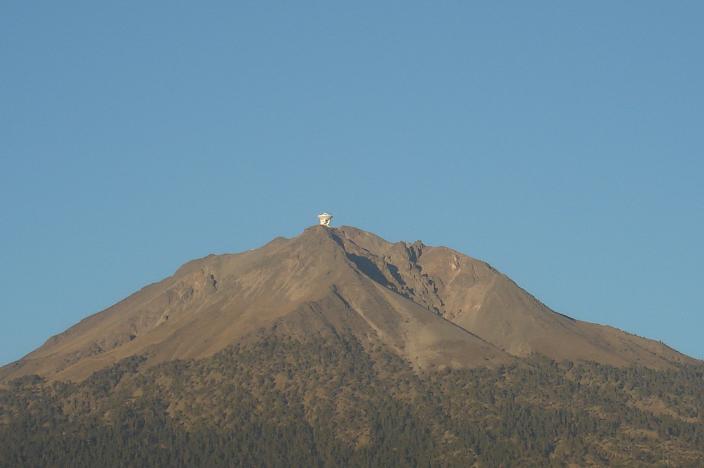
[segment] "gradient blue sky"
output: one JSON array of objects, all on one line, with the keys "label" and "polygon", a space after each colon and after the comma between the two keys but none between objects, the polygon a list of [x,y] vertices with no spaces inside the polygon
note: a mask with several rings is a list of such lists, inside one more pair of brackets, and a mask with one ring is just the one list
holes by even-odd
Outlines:
[{"label": "gradient blue sky", "polygon": [[259,246],[277,235],[296,236],[324,209],[335,214],[335,222],[370,230],[390,240],[416,240],[449,246],[491,263],[554,309],[580,319],[609,324],[665,342],[686,353],[704,359],[702,284],[704,224],[704,2],[635,1],[585,2],[229,2],[74,2],[4,1],[0,7],[0,364],[16,359],[75,322],[172,273],[182,262],[211,253],[236,252]]}]

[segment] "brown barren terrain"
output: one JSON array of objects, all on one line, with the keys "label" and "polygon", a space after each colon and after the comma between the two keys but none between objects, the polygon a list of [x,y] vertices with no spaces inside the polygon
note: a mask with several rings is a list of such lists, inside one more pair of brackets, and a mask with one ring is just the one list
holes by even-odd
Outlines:
[{"label": "brown barren terrain", "polygon": [[614,328],[580,321],[553,311],[488,264],[444,247],[431,247],[420,243],[388,242],[373,234],[351,227],[329,228],[315,225],[293,239],[278,238],[260,248],[239,254],[213,255],[184,264],[173,276],[148,286],[106,310],[86,318],[20,360],[0,369],[0,381],[35,373],[52,380],[80,380],[129,356],[144,355],[148,366],[173,360],[209,357],[235,343],[246,343],[269,333],[302,336],[342,332],[353,335],[366,346],[383,344],[418,369],[495,367],[535,353],[559,361],[592,361],[619,367],[637,365],[658,369],[698,362],[662,344]]}]

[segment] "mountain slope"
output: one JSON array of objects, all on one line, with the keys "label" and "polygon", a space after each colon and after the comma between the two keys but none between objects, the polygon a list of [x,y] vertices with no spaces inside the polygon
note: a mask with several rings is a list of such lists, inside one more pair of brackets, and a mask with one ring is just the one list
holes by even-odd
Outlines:
[{"label": "mountain slope", "polygon": [[421,370],[441,367],[464,368],[510,364],[515,358],[537,353],[556,360],[585,360],[620,366],[635,364],[664,369],[675,363],[695,362],[666,346],[607,327],[579,321],[554,312],[485,263],[443,247],[430,247],[419,243],[390,243],[374,235],[351,227],[329,228],[315,225],[293,239],[278,238],[260,248],[242,253],[207,257],[184,264],[173,276],[147,287],[115,305],[78,323],[19,361],[0,370],[2,381],[34,373],[54,379],[82,380],[92,373],[130,356],[145,355],[149,366],[177,359],[206,358],[235,343],[249,343],[274,332],[295,335],[349,333],[367,347],[383,345]]},{"label": "mountain slope", "polygon": [[455,367],[509,363],[512,358],[494,346],[380,283],[361,258],[345,250],[339,231],[315,226],[294,239],[278,239],[258,249],[235,255],[210,256],[186,264],[171,277],[147,287],[112,307],[88,318],[54,338],[21,360],[3,369],[2,379],[33,373],[63,379],[82,379],[99,369],[132,355],[146,354],[150,363],[209,356],[235,342],[252,340],[258,332],[281,324],[298,333],[317,333],[326,324],[347,329],[364,342],[380,341],[421,367],[445,365]]}]

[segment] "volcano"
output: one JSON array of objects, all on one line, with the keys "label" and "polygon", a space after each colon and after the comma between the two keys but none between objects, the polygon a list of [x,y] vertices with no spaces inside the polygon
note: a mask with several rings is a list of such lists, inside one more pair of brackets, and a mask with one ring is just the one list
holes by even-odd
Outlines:
[{"label": "volcano", "polygon": [[252,466],[370,467],[447,466],[700,466],[704,455],[704,365],[664,345],[606,326],[581,321],[553,311],[489,265],[448,248],[403,242],[390,243],[371,233],[351,227],[314,226],[293,238],[277,238],[260,248],[238,254],[212,255],[184,264],[173,275],[76,324],[20,360],[0,369],[0,468],[22,466],[194,466],[213,467]]},{"label": "volcano", "polygon": [[428,246],[419,241],[392,243],[358,228],[313,226],[294,238],[276,238],[262,247],[242,253],[209,256],[186,263],[170,277],[146,287],[105,310],[88,317],[59,335],[50,338],[43,346],[0,370],[0,379],[5,381],[33,373],[51,380],[83,380],[95,372],[131,356],[144,356],[147,366],[175,360],[206,358],[236,343],[252,343],[266,336],[353,335],[364,347],[384,346],[419,370],[472,368],[501,366],[532,355],[542,355],[555,361],[588,361],[620,367],[636,365],[657,369],[698,362],[658,342],[633,335],[611,327],[586,322],[555,312],[486,263],[445,247]]}]

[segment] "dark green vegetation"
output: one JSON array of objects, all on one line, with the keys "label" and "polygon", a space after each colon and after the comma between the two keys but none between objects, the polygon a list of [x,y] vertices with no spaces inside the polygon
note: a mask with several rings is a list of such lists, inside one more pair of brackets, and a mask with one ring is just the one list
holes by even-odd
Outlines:
[{"label": "dark green vegetation", "polygon": [[495,369],[446,370],[418,375],[407,363],[382,348],[366,349],[354,338],[332,334],[301,341],[272,335],[250,345],[231,347],[210,358],[197,361],[176,361],[145,369],[142,358],[131,358],[96,374],[80,384],[43,381],[40,377],[23,377],[0,389],[0,466],[205,466],[521,466],[606,465],[701,466],[704,462],[704,367],[684,367],[666,372],[638,368],[619,369],[595,364],[559,364],[536,357],[517,365]]}]

